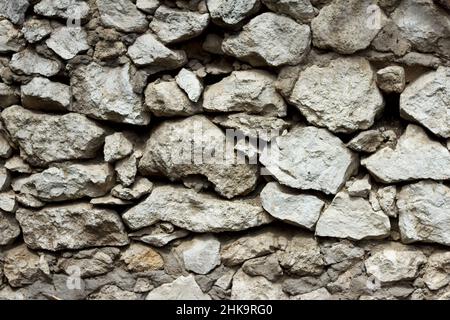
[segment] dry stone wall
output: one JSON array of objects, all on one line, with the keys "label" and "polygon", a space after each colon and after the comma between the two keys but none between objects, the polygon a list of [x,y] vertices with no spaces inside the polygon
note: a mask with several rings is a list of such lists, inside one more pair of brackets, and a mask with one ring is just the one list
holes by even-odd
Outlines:
[{"label": "dry stone wall", "polygon": [[450,299],[450,123],[450,5],[446,0],[37,0],[0,0],[0,299]]}]

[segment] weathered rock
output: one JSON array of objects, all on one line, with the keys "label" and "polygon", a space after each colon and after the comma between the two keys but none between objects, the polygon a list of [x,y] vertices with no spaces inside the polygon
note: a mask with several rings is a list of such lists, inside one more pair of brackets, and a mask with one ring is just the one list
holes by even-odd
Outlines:
[{"label": "weathered rock", "polygon": [[66,27],[62,27],[57,29],[52,32],[50,38],[46,41],[46,45],[62,58],[68,60],[73,58],[80,52],[88,50],[90,47],[87,40],[87,33],[81,28]]},{"label": "weathered rock", "polygon": [[147,295],[146,300],[212,300],[208,295],[203,293],[192,275],[187,276],[182,276],[178,278],[174,281],[170,283],[161,285],[152,291]]},{"label": "weathered rock", "polygon": [[329,207],[325,209],[318,221],[316,227],[316,236],[327,237],[345,238],[353,240],[358,240],[374,238],[380,238],[387,237],[390,232],[390,222],[388,217],[381,211],[375,211],[372,207],[368,200],[360,197],[350,197],[347,192],[343,191],[336,195]]},{"label": "weathered rock", "polygon": [[244,1],[240,0],[233,0],[229,1],[219,0],[208,0],[206,1],[208,8],[208,10],[214,23],[223,26],[227,26],[232,27],[239,26],[244,20],[246,18],[254,14],[259,11],[260,5],[260,0],[248,0]]},{"label": "weathered rock", "polygon": [[408,125],[405,132],[400,138],[395,149],[388,147],[383,148],[362,161],[361,162],[376,179],[384,183],[391,183],[421,179],[426,179],[443,180],[450,179],[450,154],[448,150],[438,142],[431,140],[425,131],[421,128],[415,125]]},{"label": "weathered rock", "polygon": [[115,285],[105,285],[98,291],[90,295],[87,299],[88,300],[140,300],[140,295],[134,292],[126,290],[124,290],[119,287]]},{"label": "weathered rock", "polygon": [[132,272],[147,272],[162,269],[164,266],[164,262],[162,258],[159,253],[154,250],[150,247],[142,244],[136,243],[132,243],[128,249],[123,252],[120,259],[127,265],[127,269]]},{"label": "weathered rock", "polygon": [[316,65],[307,68],[301,72],[297,82],[289,99],[296,106],[309,122],[317,126],[328,128],[331,132],[340,132],[349,133],[363,129],[367,129],[373,125],[376,116],[383,110],[384,104],[383,98],[376,85],[375,75],[368,61],[359,57],[352,57],[348,58],[339,58],[331,61],[328,65],[323,67]]},{"label": "weathered rock", "polygon": [[235,71],[228,77],[217,83],[207,87],[204,93],[203,108],[208,111],[219,112],[226,112],[241,111],[249,113],[277,116],[285,116],[287,112],[287,107],[281,95],[276,91],[274,83],[277,78],[265,71],[259,70],[249,70],[247,71]]},{"label": "weathered rock", "polygon": [[115,211],[104,209],[97,209],[88,204],[78,203],[56,207],[48,207],[38,211],[32,211],[22,208],[17,211],[16,217],[21,226],[25,242],[30,248],[54,251],[66,249],[79,249],[97,246],[123,246],[128,244],[128,238],[119,215]]},{"label": "weathered rock", "polygon": [[94,58],[96,58],[100,60],[106,60],[106,61],[115,59],[126,53],[127,49],[123,42],[119,41],[112,42],[108,41],[100,41],[98,42],[97,42],[95,47]]},{"label": "weathered rock", "polygon": [[132,1],[126,0],[97,0],[96,2],[100,14],[100,18],[104,26],[115,28],[120,31],[127,32],[144,32],[147,28],[148,23],[144,14],[140,12]]},{"label": "weathered rock", "polygon": [[414,279],[417,276],[419,267],[427,262],[427,258],[421,251],[414,251],[403,248],[398,249],[394,247],[387,247],[378,252],[375,253],[365,261],[365,266],[368,274],[377,278],[380,282],[385,283],[393,282],[397,281]]},{"label": "weathered rock", "polygon": [[155,36],[151,34],[144,34],[136,39],[133,45],[130,46],[128,50],[128,54],[134,63],[138,66],[144,66],[153,67],[155,71],[169,70],[178,68],[184,65],[187,61],[186,53],[181,50],[173,50],[168,48],[163,44],[157,40]]},{"label": "weathered rock", "polygon": [[260,158],[260,161],[271,174],[282,184],[293,188],[318,190],[330,194],[335,194],[344,185],[346,181],[356,170],[358,166],[358,157],[349,150],[345,148],[344,144],[337,138],[324,129],[320,129],[313,127],[298,127],[293,130],[287,135],[276,138],[270,149],[263,153]]},{"label": "weathered rock", "polygon": [[68,164],[52,167],[34,175],[30,176],[28,181],[21,188],[21,193],[28,193],[36,197],[41,200],[50,202],[80,199],[84,197],[99,197],[105,195],[114,185],[114,172],[111,166],[106,163],[90,163],[86,164]]},{"label": "weathered rock", "polygon": [[22,35],[18,29],[16,29],[12,23],[5,19],[0,21],[0,53],[17,52],[22,50],[25,44],[25,42],[22,37]]},{"label": "weathered rock", "polygon": [[98,119],[137,125],[147,125],[150,121],[150,116],[143,104],[142,99],[138,94],[133,91],[130,74],[131,70],[130,64],[126,64],[120,67],[104,67],[94,62],[87,65],[83,65],[77,68],[71,75],[71,85],[74,97],[76,101],[71,105],[71,110]]},{"label": "weathered rock", "polygon": [[88,4],[84,1],[76,0],[43,0],[34,6],[34,12],[40,15],[48,17],[66,19],[86,19],[88,16],[90,8]]},{"label": "weathered rock", "polygon": [[3,83],[0,83],[0,108],[6,108],[12,105],[21,103],[20,102],[20,91]]},{"label": "weathered rock", "polygon": [[376,151],[380,147],[384,140],[383,134],[378,130],[368,130],[359,133],[352,139],[347,143],[347,147],[355,151],[360,152],[372,153]]},{"label": "weathered rock", "polygon": [[319,11],[311,4],[310,0],[262,0],[263,3],[271,10],[281,14],[285,14],[291,17],[300,23],[310,23],[313,18],[317,15]]},{"label": "weathered rock", "polygon": [[150,28],[158,37],[165,44],[175,43],[193,38],[201,34],[207,28],[209,21],[209,14],[203,14],[196,12],[186,11],[172,8],[162,5],[155,11],[153,19],[150,24]]},{"label": "weathered rock", "polygon": [[20,245],[7,251],[5,257],[4,272],[9,284],[13,287],[20,287],[31,284],[39,280],[46,279],[50,273],[49,267],[45,260],[35,253],[27,249],[26,245]]},{"label": "weathered rock", "polygon": [[326,288],[319,288],[319,289],[312,291],[308,293],[302,294],[294,297],[294,299],[299,300],[320,300],[322,301],[327,300],[331,300],[332,296]]},{"label": "weathered rock", "polygon": [[138,168],[137,167],[137,160],[136,156],[133,154],[123,159],[118,161],[115,165],[115,169],[117,176],[117,181],[126,187],[130,187],[135,181]]},{"label": "weathered rock", "polygon": [[243,264],[242,269],[245,273],[251,276],[261,276],[265,277],[268,281],[275,281],[279,279],[283,275],[283,271],[279,264],[278,259],[274,253],[270,255],[253,259],[247,261]]},{"label": "weathered rock", "polygon": [[264,211],[256,199],[246,200],[221,200],[208,194],[201,194],[189,189],[167,185],[155,188],[147,199],[123,214],[124,221],[131,229],[135,230],[149,226],[159,221],[166,221],[171,223],[178,227],[195,232],[208,232],[239,231],[269,223],[271,219]]},{"label": "weathered rock", "polygon": [[1,168],[0,166],[0,191],[5,191],[9,188],[11,179],[9,172],[9,171],[4,168]]},{"label": "weathered rock", "polygon": [[321,211],[325,204],[326,203],[314,195],[302,194],[281,186],[275,182],[269,182],[261,192],[261,200],[263,208],[271,215],[276,218],[311,230],[313,229],[320,215]]},{"label": "weathered rock", "polygon": [[400,93],[404,91],[405,85],[405,72],[403,67],[399,66],[390,66],[385,68],[384,68],[377,71],[377,83],[379,88],[383,91],[389,93]]},{"label": "weathered rock", "polygon": [[387,186],[385,187],[379,188],[376,195],[380,206],[384,213],[389,216],[391,217],[395,217],[397,216],[397,212],[396,199],[397,191],[395,186]]},{"label": "weathered rock", "polygon": [[104,160],[108,162],[114,162],[123,158],[129,155],[133,152],[133,144],[122,132],[117,132],[111,135],[110,135],[105,138],[104,153]]},{"label": "weathered rock", "polygon": [[147,179],[142,177],[138,177],[133,185],[129,187],[125,187],[121,185],[117,185],[111,190],[111,194],[115,197],[124,200],[137,200],[145,195],[150,193],[153,189],[153,183]]},{"label": "weathered rock", "polygon": [[428,262],[424,270],[423,279],[425,283],[430,290],[437,290],[445,286],[450,283],[450,252],[438,252],[433,254],[428,258]]},{"label": "weathered rock", "polygon": [[104,207],[113,206],[127,206],[132,204],[132,202],[116,198],[110,195],[94,198],[90,200],[90,203],[96,206],[106,206]]},{"label": "weathered rock", "polygon": [[27,108],[31,109],[49,111],[67,111],[71,103],[71,95],[70,86],[60,83],[51,81],[46,78],[40,77],[35,77],[28,84],[21,86],[21,91],[22,105]]},{"label": "weathered rock", "polygon": [[60,65],[57,61],[50,59],[45,58],[30,49],[25,50],[20,52],[13,55],[11,60],[10,67],[14,72],[16,72],[28,75],[33,75],[38,74],[46,77],[50,77],[56,75],[60,70]]},{"label": "weathered rock", "polygon": [[160,1],[158,0],[137,0],[136,3],[136,7],[146,13],[153,14],[155,11],[160,5]]},{"label": "weathered rock", "polygon": [[399,227],[403,243],[410,243],[418,241],[439,243],[446,245],[450,245],[450,235],[448,231],[450,220],[450,188],[445,185],[432,181],[422,181],[417,183],[405,186],[401,190],[397,196],[397,205],[399,212]]},{"label": "weathered rock", "polygon": [[2,210],[8,213],[14,213],[17,209],[17,204],[15,194],[12,192],[9,192],[5,193],[0,193],[0,210]]},{"label": "weathered rock", "polygon": [[[152,246],[158,247],[162,247],[174,240],[185,237],[190,233],[186,230],[178,229],[176,230],[171,224],[163,222],[137,231],[130,234],[129,235],[131,238],[148,244]],[[170,228],[165,227],[170,224]]]},{"label": "weathered rock", "polygon": [[282,290],[281,284],[277,283],[273,283],[261,276],[252,277],[247,275],[241,270],[234,275],[232,287],[231,292],[231,300],[278,300],[287,299],[287,296]]},{"label": "weathered rock", "polygon": [[406,88],[401,96],[400,103],[400,108],[401,116],[406,119],[418,122],[426,127],[435,134],[445,138],[450,138],[450,126],[447,119],[450,115],[450,109],[448,96],[450,95],[450,67],[439,67],[437,71],[433,71],[420,77]]},{"label": "weathered rock", "polygon": [[351,54],[357,51],[367,48],[383,26],[386,18],[382,10],[370,0],[333,0],[331,4],[321,9],[319,15],[313,19],[311,25],[313,36],[313,44],[317,47],[325,49],[331,49],[343,54]]},{"label": "weathered rock", "polygon": [[282,287],[283,291],[293,296],[312,292],[325,286],[329,279],[326,273],[319,277],[311,276],[302,277],[298,278],[286,278],[282,283]]},{"label": "weathered rock", "polygon": [[5,168],[12,172],[23,173],[31,173],[32,169],[29,164],[24,161],[21,157],[17,156],[13,156],[6,161],[4,165]]},{"label": "weathered rock", "polygon": [[10,144],[3,134],[0,133],[0,158],[8,158],[12,155],[13,151],[13,150]]},{"label": "weathered rock", "polygon": [[176,82],[181,89],[186,92],[190,100],[194,102],[198,102],[198,101],[202,95],[203,91],[203,85],[200,80],[195,73],[189,70],[182,68],[176,77]]},{"label": "weathered rock", "polygon": [[144,174],[152,174],[161,173],[173,180],[178,180],[193,175],[203,175],[215,186],[215,190],[224,197],[229,198],[251,192],[256,184],[258,176],[257,171],[257,166],[243,163],[236,163],[238,159],[233,159],[235,153],[227,151],[226,136],[222,131],[204,116],[194,116],[181,120],[173,120],[164,122],[153,131],[148,141],[142,158],[139,164],[139,171]]},{"label": "weathered rock", "polygon": [[30,163],[37,165],[45,165],[52,162],[58,161],[93,158],[96,154],[97,150],[102,146],[104,140],[105,132],[101,127],[91,120],[82,115],[71,113],[63,115],[50,115],[30,111],[18,106],[13,106],[4,110],[1,114],[5,126],[14,142],[20,146],[22,152],[22,156]]},{"label": "weathered rock", "polygon": [[334,242],[322,244],[320,249],[322,254],[323,254],[323,258],[325,265],[332,265],[343,262],[349,260],[362,259],[364,256],[364,249],[354,246],[350,241],[344,240],[340,242]]},{"label": "weathered rock", "polygon": [[198,274],[207,274],[220,264],[220,242],[216,238],[212,236],[207,235],[194,238],[194,239],[189,242],[184,244],[186,246],[182,254],[184,265],[186,270],[194,272]]},{"label": "weathered rock", "polygon": [[268,12],[260,15],[252,19],[243,29],[239,34],[226,37],[222,44],[222,48],[225,53],[247,62],[255,66],[262,66],[267,65],[276,67],[287,64],[292,65],[299,64],[304,58],[309,51],[311,39],[311,33],[308,25],[302,25],[287,17]]},{"label": "weathered rock", "polygon": [[19,236],[21,232],[19,224],[12,214],[1,212],[0,213],[0,246],[2,246],[10,244]]},{"label": "weathered rock", "polygon": [[188,96],[179,87],[175,81],[155,81],[157,82],[150,83],[145,91],[145,103],[150,111],[157,116],[184,116],[193,115],[201,112],[202,108],[201,104],[195,104],[189,100]]},{"label": "weathered rock", "polygon": [[370,179],[369,175],[365,175],[365,176],[359,179],[354,179],[347,182],[347,186],[348,186],[347,190],[349,195],[353,197],[359,197],[368,198],[372,187],[370,183]]},{"label": "weathered rock", "polygon": [[7,0],[2,0],[0,3],[0,17],[6,18],[10,20],[13,24],[22,24],[25,18],[25,14],[30,4],[28,0],[17,0],[13,1]]},{"label": "weathered rock", "polygon": [[388,19],[382,28],[372,42],[372,46],[378,51],[383,52],[391,52],[398,56],[403,56],[409,52],[411,48],[410,43],[404,36],[395,22],[390,19]]},{"label": "weathered rock", "polygon": [[40,41],[50,35],[53,29],[52,28],[49,21],[44,19],[33,19],[35,18],[25,21],[21,30],[27,42],[31,43],[35,43]]}]

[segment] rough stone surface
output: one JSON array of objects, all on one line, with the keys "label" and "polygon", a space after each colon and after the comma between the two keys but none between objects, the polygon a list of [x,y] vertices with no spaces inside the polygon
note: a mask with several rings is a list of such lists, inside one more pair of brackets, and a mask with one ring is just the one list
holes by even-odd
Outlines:
[{"label": "rough stone surface", "polygon": [[57,61],[43,57],[33,51],[27,49],[13,55],[11,60],[10,67],[13,71],[27,75],[41,75],[46,77],[50,77],[56,75],[60,70],[60,65]]},{"label": "rough stone surface", "polygon": [[385,92],[390,93],[401,93],[405,88],[405,72],[403,67],[399,66],[390,66],[377,71],[377,83],[380,89]]},{"label": "rough stone surface", "polygon": [[16,24],[20,24],[24,22],[26,12],[30,4],[28,0],[17,0],[13,1],[3,0],[0,3],[0,17],[9,19],[12,23]]},{"label": "rough stone surface", "polygon": [[176,77],[176,82],[181,89],[187,94],[190,100],[194,102],[198,102],[198,101],[202,95],[204,87],[200,80],[195,73],[184,68],[180,70],[180,71]]},{"label": "rough stone surface", "polygon": [[244,20],[246,18],[252,15],[258,11],[260,7],[260,0],[249,0],[245,1],[239,0],[233,0],[229,1],[225,0],[208,0],[206,1],[209,12],[214,23],[224,26],[232,27],[240,25]]},{"label": "rough stone surface", "polygon": [[212,300],[209,296],[203,293],[192,275],[188,276],[182,276],[178,278],[171,283],[165,284],[155,289],[148,294],[146,298],[148,300]]},{"label": "rough stone surface", "polygon": [[34,6],[34,12],[40,15],[48,17],[66,19],[70,19],[74,18],[74,13],[79,19],[84,19],[88,16],[90,8],[86,1],[74,0],[42,0]]},{"label": "rough stone surface", "polygon": [[141,32],[146,30],[148,22],[147,21],[145,15],[138,10],[133,2],[128,0],[97,0],[96,2],[100,15],[100,19],[105,26],[115,28],[120,31],[127,32]]},{"label": "rough stone surface", "polygon": [[154,250],[146,245],[133,243],[128,249],[123,252],[120,259],[123,260],[126,265],[128,270],[134,272],[146,272],[155,270],[162,269],[164,265],[164,262],[161,256]]},{"label": "rough stone surface", "polygon": [[51,33],[50,38],[46,42],[47,46],[51,49],[62,58],[68,60],[73,58],[82,51],[87,51],[90,47],[87,41],[87,33],[81,28],[66,27],[62,27],[55,30]]},{"label": "rough stone surface", "polygon": [[235,275],[233,279],[231,298],[234,300],[278,300],[287,298],[286,294],[282,290],[280,284],[274,284],[265,278],[261,276],[252,277],[247,275],[242,271],[238,271]]},{"label": "rough stone surface", "polygon": [[3,83],[0,83],[0,108],[6,108],[15,104],[21,103],[20,102],[20,95],[19,91]]},{"label": "rough stone surface", "polygon": [[190,242],[186,244],[187,249],[183,251],[183,259],[185,267],[188,270],[194,272],[198,274],[207,274],[217,266],[220,265],[220,242],[212,236],[206,236],[202,237],[199,237]]},{"label": "rough stone surface", "polygon": [[21,95],[22,105],[27,108],[31,109],[47,111],[67,111],[69,108],[72,100],[70,86],[60,83],[51,81],[46,78],[40,77],[35,77],[31,82],[21,87]]},{"label": "rough stone surface", "polygon": [[129,155],[133,152],[133,143],[122,133],[118,132],[108,136],[105,138],[104,153],[104,160],[107,162],[114,162],[123,158]]},{"label": "rough stone surface", "polygon": [[20,32],[18,29],[16,29],[12,23],[5,19],[0,21],[0,53],[17,52],[23,48],[25,44]]},{"label": "rough stone surface", "polygon": [[310,0],[261,0],[269,9],[278,13],[287,15],[291,17],[300,23],[309,23],[317,15],[319,11],[312,5]]},{"label": "rough stone surface", "polygon": [[19,224],[15,218],[14,217],[14,216],[8,213],[0,212],[0,246],[2,246],[7,245],[11,243],[19,236],[21,232]]},{"label": "rough stone surface", "polygon": [[53,29],[52,28],[49,21],[44,19],[30,19],[25,22],[21,30],[27,42],[31,43],[35,43],[40,41],[49,35],[50,35]]}]

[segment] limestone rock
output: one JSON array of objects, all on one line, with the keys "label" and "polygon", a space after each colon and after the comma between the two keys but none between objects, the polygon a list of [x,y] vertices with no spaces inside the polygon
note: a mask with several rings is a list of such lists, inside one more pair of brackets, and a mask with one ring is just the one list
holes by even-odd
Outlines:
[{"label": "limestone rock", "polygon": [[46,42],[47,46],[51,49],[62,58],[66,60],[72,59],[80,52],[88,50],[90,47],[87,41],[87,34],[82,28],[66,27],[62,27],[57,29],[52,32],[50,38]]},{"label": "limestone rock", "polygon": [[10,67],[14,72],[16,72],[28,75],[33,75],[37,74],[41,75],[45,77],[50,77],[56,75],[60,70],[60,65],[57,61],[45,58],[30,49],[25,50],[20,52],[13,55],[11,60]]},{"label": "limestone rock", "polygon": [[287,299],[287,295],[282,291],[281,284],[277,283],[273,283],[261,276],[253,277],[249,276],[241,270],[234,275],[231,292],[231,300],[280,300]]},{"label": "limestone rock", "polygon": [[172,282],[167,284],[163,284],[152,291],[147,295],[146,300],[212,300],[208,295],[203,293],[192,275],[188,276],[181,276]]},{"label": "limestone rock", "polygon": [[220,264],[220,243],[215,237],[206,235],[207,236],[203,236],[197,237],[185,244],[186,248],[182,253],[184,265],[186,270],[194,272],[198,274],[207,274]]},{"label": "limestone rock", "polygon": [[104,209],[97,209],[88,204],[78,203],[54,207],[47,207],[38,211],[32,211],[22,208],[17,211],[16,216],[21,226],[25,242],[30,248],[54,251],[68,249],[79,249],[97,246],[123,246],[128,244],[128,238],[119,215],[115,211]]},{"label": "limestone rock", "polygon": [[132,272],[147,272],[162,269],[164,265],[164,262],[161,256],[154,250],[148,246],[142,244],[134,243],[122,253],[122,254],[120,259],[127,265],[127,269]]},{"label": "limestone rock", "polygon": [[304,227],[310,230],[313,229],[320,215],[321,211],[325,204],[326,203],[314,195],[300,194],[280,185],[275,182],[269,182],[261,192],[261,200],[263,208],[274,217],[292,224]]},{"label": "limestone rock", "polygon": [[450,178],[450,154],[448,150],[438,142],[431,140],[423,129],[415,125],[408,125],[405,132],[400,138],[395,149],[388,147],[383,148],[362,161],[361,162],[376,179],[384,183],[394,183],[404,181],[423,179],[445,180]]},{"label": "limestone rock", "polygon": [[269,223],[271,219],[264,211],[256,199],[246,200],[222,200],[208,194],[197,193],[193,190],[184,188],[167,185],[155,188],[147,199],[123,214],[124,221],[130,228],[135,230],[149,226],[159,221],[167,221],[178,227],[195,232],[208,232],[239,231]]},{"label": "limestone rock", "polygon": [[374,238],[380,238],[387,237],[390,232],[390,222],[388,217],[381,211],[375,211],[372,207],[368,200],[360,197],[350,197],[347,192],[343,191],[336,195],[329,207],[324,210],[317,223],[316,228],[316,236],[327,237],[345,238],[353,240],[358,240]]},{"label": "limestone rock", "polygon": [[379,188],[377,192],[377,197],[379,204],[381,208],[385,214],[391,217],[395,217],[397,216],[397,212],[396,199],[397,191],[395,186],[388,186],[380,188]]},{"label": "limestone rock", "polygon": [[221,195],[228,198],[248,193],[255,187],[258,178],[257,166],[244,163],[238,163],[234,158],[234,152],[227,152],[226,136],[222,131],[204,116],[193,116],[185,119],[165,121],[153,131],[146,145],[143,156],[139,164],[139,171],[144,174],[152,174],[161,173],[173,180],[178,180],[193,175],[203,175],[215,186],[215,190]]},{"label": "limestone rock", "polygon": [[13,151],[13,150],[10,144],[3,134],[0,133],[0,158],[8,158],[12,155]]},{"label": "limestone rock", "polygon": [[22,37],[22,35],[19,30],[16,29],[12,23],[5,19],[0,21],[0,53],[17,52],[22,50],[25,44],[25,42]]},{"label": "limestone rock", "polygon": [[411,49],[411,45],[409,41],[405,37],[402,33],[399,28],[392,19],[388,19],[380,31],[377,35],[372,42],[372,46],[378,51],[383,52],[391,52],[398,56],[403,56],[408,53]]},{"label": "limestone rock", "polygon": [[[185,230],[180,229],[176,229],[173,225],[164,222],[134,232],[128,235],[133,239],[140,241],[148,244],[155,247],[163,247],[169,243],[177,239],[185,237],[190,233]],[[165,227],[169,224],[170,228]]]},{"label": "limestone rock", "polygon": [[325,265],[332,265],[343,262],[347,260],[351,260],[360,259],[364,257],[364,250],[352,244],[352,242],[345,240],[339,242],[334,242],[322,244],[320,249],[322,254],[323,254],[323,258]]},{"label": "limestone rock", "polygon": [[150,24],[150,28],[158,37],[163,43],[168,44],[187,40],[195,37],[201,34],[206,28],[209,22],[209,14],[203,14],[196,12],[186,11],[175,9],[162,5],[155,11],[153,19]]},{"label": "limestone rock", "polygon": [[403,280],[408,280],[413,279],[417,276],[419,267],[427,262],[427,258],[421,251],[413,251],[406,249],[387,248],[375,253],[365,261],[365,266],[368,274],[377,278],[380,282],[385,283]]},{"label": "limestone rock", "polygon": [[372,153],[376,151],[380,147],[384,140],[383,134],[378,130],[366,130],[368,131],[363,131],[359,133],[352,139],[347,143],[347,147],[355,151],[360,152]]},{"label": "limestone rock", "polygon": [[450,67],[439,67],[437,71],[433,71],[420,77],[406,88],[401,96],[400,103],[400,108],[401,116],[406,119],[418,122],[426,127],[435,134],[445,138],[450,138],[450,126],[448,120],[450,113],[449,101],[450,89]]},{"label": "limestone rock", "polygon": [[313,19],[311,25],[313,36],[313,44],[317,47],[325,49],[331,49],[343,54],[351,54],[357,51],[367,48],[383,26],[386,18],[382,10],[370,0],[334,0],[328,5],[321,9],[319,15]]},{"label": "limestone rock", "polygon": [[430,290],[437,290],[447,285],[450,281],[450,277],[449,273],[450,269],[450,252],[436,252],[429,257],[428,262],[424,270],[424,274],[423,279],[425,283]]},{"label": "limestone rock", "polygon": [[10,171],[12,172],[23,173],[30,173],[33,171],[32,170],[29,164],[24,161],[21,157],[17,156],[13,156],[6,161],[4,167]]},{"label": "limestone rock", "polygon": [[228,77],[217,83],[207,87],[204,94],[203,106],[205,110],[215,112],[226,112],[241,111],[256,114],[262,114],[274,116],[285,116],[287,112],[287,107],[281,95],[277,93],[274,84],[276,78],[272,75],[265,71],[259,70],[250,70],[246,71],[235,71]]},{"label": "limestone rock", "polygon": [[123,158],[129,155],[133,152],[133,144],[122,132],[117,132],[111,135],[110,135],[105,138],[104,153],[104,160],[107,162],[114,162]]},{"label": "limestone rock", "polygon": [[377,83],[380,89],[385,92],[390,93],[400,93],[404,91],[405,85],[405,72],[403,67],[399,66],[390,66],[385,68],[384,68],[377,71]]},{"label": "limestone rock", "polygon": [[35,43],[40,41],[50,35],[53,29],[52,28],[49,21],[44,19],[28,19],[24,24],[21,30],[27,42],[31,43]]},{"label": "limestone rock", "polygon": [[222,44],[222,48],[225,53],[247,62],[255,66],[270,66],[277,67],[288,64],[293,65],[299,64],[304,58],[309,51],[311,39],[311,33],[308,25],[302,25],[287,17],[268,12],[260,15],[252,19],[243,29],[239,34],[226,37]]},{"label": "limestone rock", "polygon": [[21,192],[30,194],[41,200],[50,202],[71,200],[78,199],[85,197],[89,197],[93,198],[105,195],[114,185],[114,173],[112,167],[106,163],[90,163],[86,164],[68,164],[56,166],[30,176],[28,180],[21,188]]},{"label": "limestone rock", "polygon": [[174,50],[170,49],[156,39],[155,35],[149,34],[144,34],[136,39],[133,45],[130,46],[128,50],[128,55],[137,66],[146,66],[155,68],[155,71],[168,70],[179,68],[187,62],[187,58],[185,52],[181,50]]},{"label": "limestone rock", "polygon": [[66,19],[75,19],[73,18],[85,19],[87,18],[90,10],[89,4],[85,1],[75,0],[42,0],[34,6],[34,12],[37,14],[48,17]]},{"label": "limestone rock", "polygon": [[153,189],[153,183],[147,179],[142,177],[138,177],[133,185],[129,187],[125,187],[121,185],[116,186],[110,191],[113,196],[123,200],[137,200],[145,195],[150,193]]},{"label": "limestone rock", "polygon": [[5,169],[0,167],[0,191],[4,191],[8,189],[10,185],[11,178],[8,170]]},{"label": "limestone rock", "polygon": [[49,111],[66,111],[69,109],[71,102],[71,94],[70,87],[62,83],[54,82],[42,77],[35,77],[28,84],[21,86],[21,91],[22,105],[27,108],[31,109]]},{"label": "limestone rock", "polygon": [[137,167],[137,160],[136,156],[133,154],[123,159],[118,161],[115,165],[115,169],[117,176],[117,181],[126,187],[130,187],[135,181],[138,168]]},{"label": "limestone rock", "polygon": [[22,24],[25,18],[25,14],[30,4],[28,0],[16,0],[12,1],[8,0],[0,0],[0,17],[6,18],[10,20],[13,24]]},{"label": "limestone rock", "polygon": [[160,5],[160,1],[158,0],[137,0],[136,3],[136,7],[146,13],[153,14],[155,11]]},{"label": "limestone rock", "polygon": [[150,83],[145,91],[145,103],[150,111],[157,116],[184,116],[193,115],[201,112],[203,107],[199,104],[195,104],[189,100],[188,96],[180,89],[175,81],[155,81],[157,82]]},{"label": "limestone rock", "polygon": [[275,253],[270,255],[261,257],[253,259],[247,261],[243,264],[242,269],[245,273],[251,276],[262,276],[270,281],[276,281],[283,275],[283,271],[279,264],[278,258],[277,258]]},{"label": "limestone rock", "polygon": [[0,246],[8,245],[10,244],[20,235],[21,231],[19,224],[12,214],[6,213],[0,211]]},{"label": "limestone rock", "polygon": [[370,183],[370,179],[369,175],[365,175],[365,176],[359,179],[354,179],[347,182],[348,187],[347,190],[349,195],[353,197],[359,197],[368,198],[372,187]]},{"label": "limestone rock", "polygon": [[439,243],[445,245],[450,245],[450,235],[447,230],[450,224],[450,210],[449,206],[450,192],[450,188],[443,184],[432,181],[422,181],[417,183],[405,186],[401,190],[398,194],[397,199],[397,205],[399,212],[399,227],[403,243],[410,243],[418,241]]},{"label": "limestone rock", "polygon": [[140,295],[134,292],[121,289],[121,288],[115,285],[105,285],[98,291],[90,295],[87,299],[88,300],[121,300],[119,301],[126,300],[139,300]]},{"label": "limestone rock", "polygon": [[17,209],[17,204],[15,194],[12,192],[8,192],[6,193],[0,193],[0,210],[2,210],[5,212],[10,213],[14,213]]},{"label": "limestone rock", "polygon": [[260,8],[260,1],[258,0],[214,0],[207,0],[206,3],[213,22],[219,25],[232,27],[239,26],[244,20],[246,18],[256,13]]},{"label": "limestone rock", "polygon": [[358,157],[349,150],[345,148],[344,144],[337,138],[324,129],[320,129],[313,127],[298,127],[286,135],[276,138],[270,149],[263,153],[260,158],[260,161],[271,174],[282,184],[293,188],[318,190],[330,194],[335,194],[344,185],[346,181],[356,170],[358,166]]},{"label": "limestone rock", "polygon": [[105,26],[115,28],[120,31],[127,32],[142,32],[146,30],[148,22],[147,21],[145,15],[138,10],[133,2],[128,0],[98,0],[96,1],[100,15],[100,19]]},{"label": "limestone rock", "polygon": [[263,3],[271,10],[281,14],[285,14],[291,17],[300,23],[310,23],[313,18],[317,15],[319,11],[311,4],[310,0],[262,0]]},{"label": "limestone rock", "polygon": [[198,102],[198,101],[202,95],[203,91],[203,85],[195,73],[189,70],[182,68],[176,77],[176,82],[180,88],[184,90],[192,102]]},{"label": "limestone rock", "polygon": [[126,64],[120,67],[105,67],[93,62],[88,65],[83,65],[74,70],[71,75],[71,85],[74,97],[76,101],[72,104],[71,110],[98,119],[137,125],[147,125],[150,121],[150,116],[143,104],[142,99],[138,94],[133,91],[130,74],[131,70],[130,64]]},{"label": "limestone rock", "polygon": [[13,106],[4,110],[1,114],[3,120],[6,128],[10,134],[13,141],[19,145],[21,149],[23,157],[30,163],[37,165],[45,165],[52,162],[58,161],[93,158],[96,154],[97,150],[101,147],[104,141],[105,132],[101,127],[91,120],[82,115],[71,113],[63,115],[50,115],[29,111],[19,106]]},{"label": "limestone rock", "polygon": [[316,300],[322,300],[320,301],[328,300],[332,300],[332,296],[326,288],[319,288],[319,289],[303,294],[297,296],[296,295],[294,299],[299,300],[309,300],[307,301]]},{"label": "limestone rock", "polygon": [[296,106],[309,122],[317,126],[328,128],[331,132],[339,132],[350,133],[358,130],[367,129],[373,125],[376,116],[383,110],[384,104],[383,98],[376,85],[374,73],[368,61],[359,57],[333,59],[327,66],[312,65],[301,72],[289,99]]},{"label": "limestone rock", "polygon": [[19,90],[18,90],[3,83],[0,83],[0,109],[2,108],[6,108],[12,105],[16,104],[20,104],[20,95]]}]

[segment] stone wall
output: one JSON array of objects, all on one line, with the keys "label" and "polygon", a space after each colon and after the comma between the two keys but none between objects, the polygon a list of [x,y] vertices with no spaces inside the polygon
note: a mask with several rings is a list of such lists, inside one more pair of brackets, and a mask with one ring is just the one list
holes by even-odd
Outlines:
[{"label": "stone wall", "polygon": [[447,299],[450,295],[450,143],[450,5],[446,0],[0,0],[0,299]]}]

